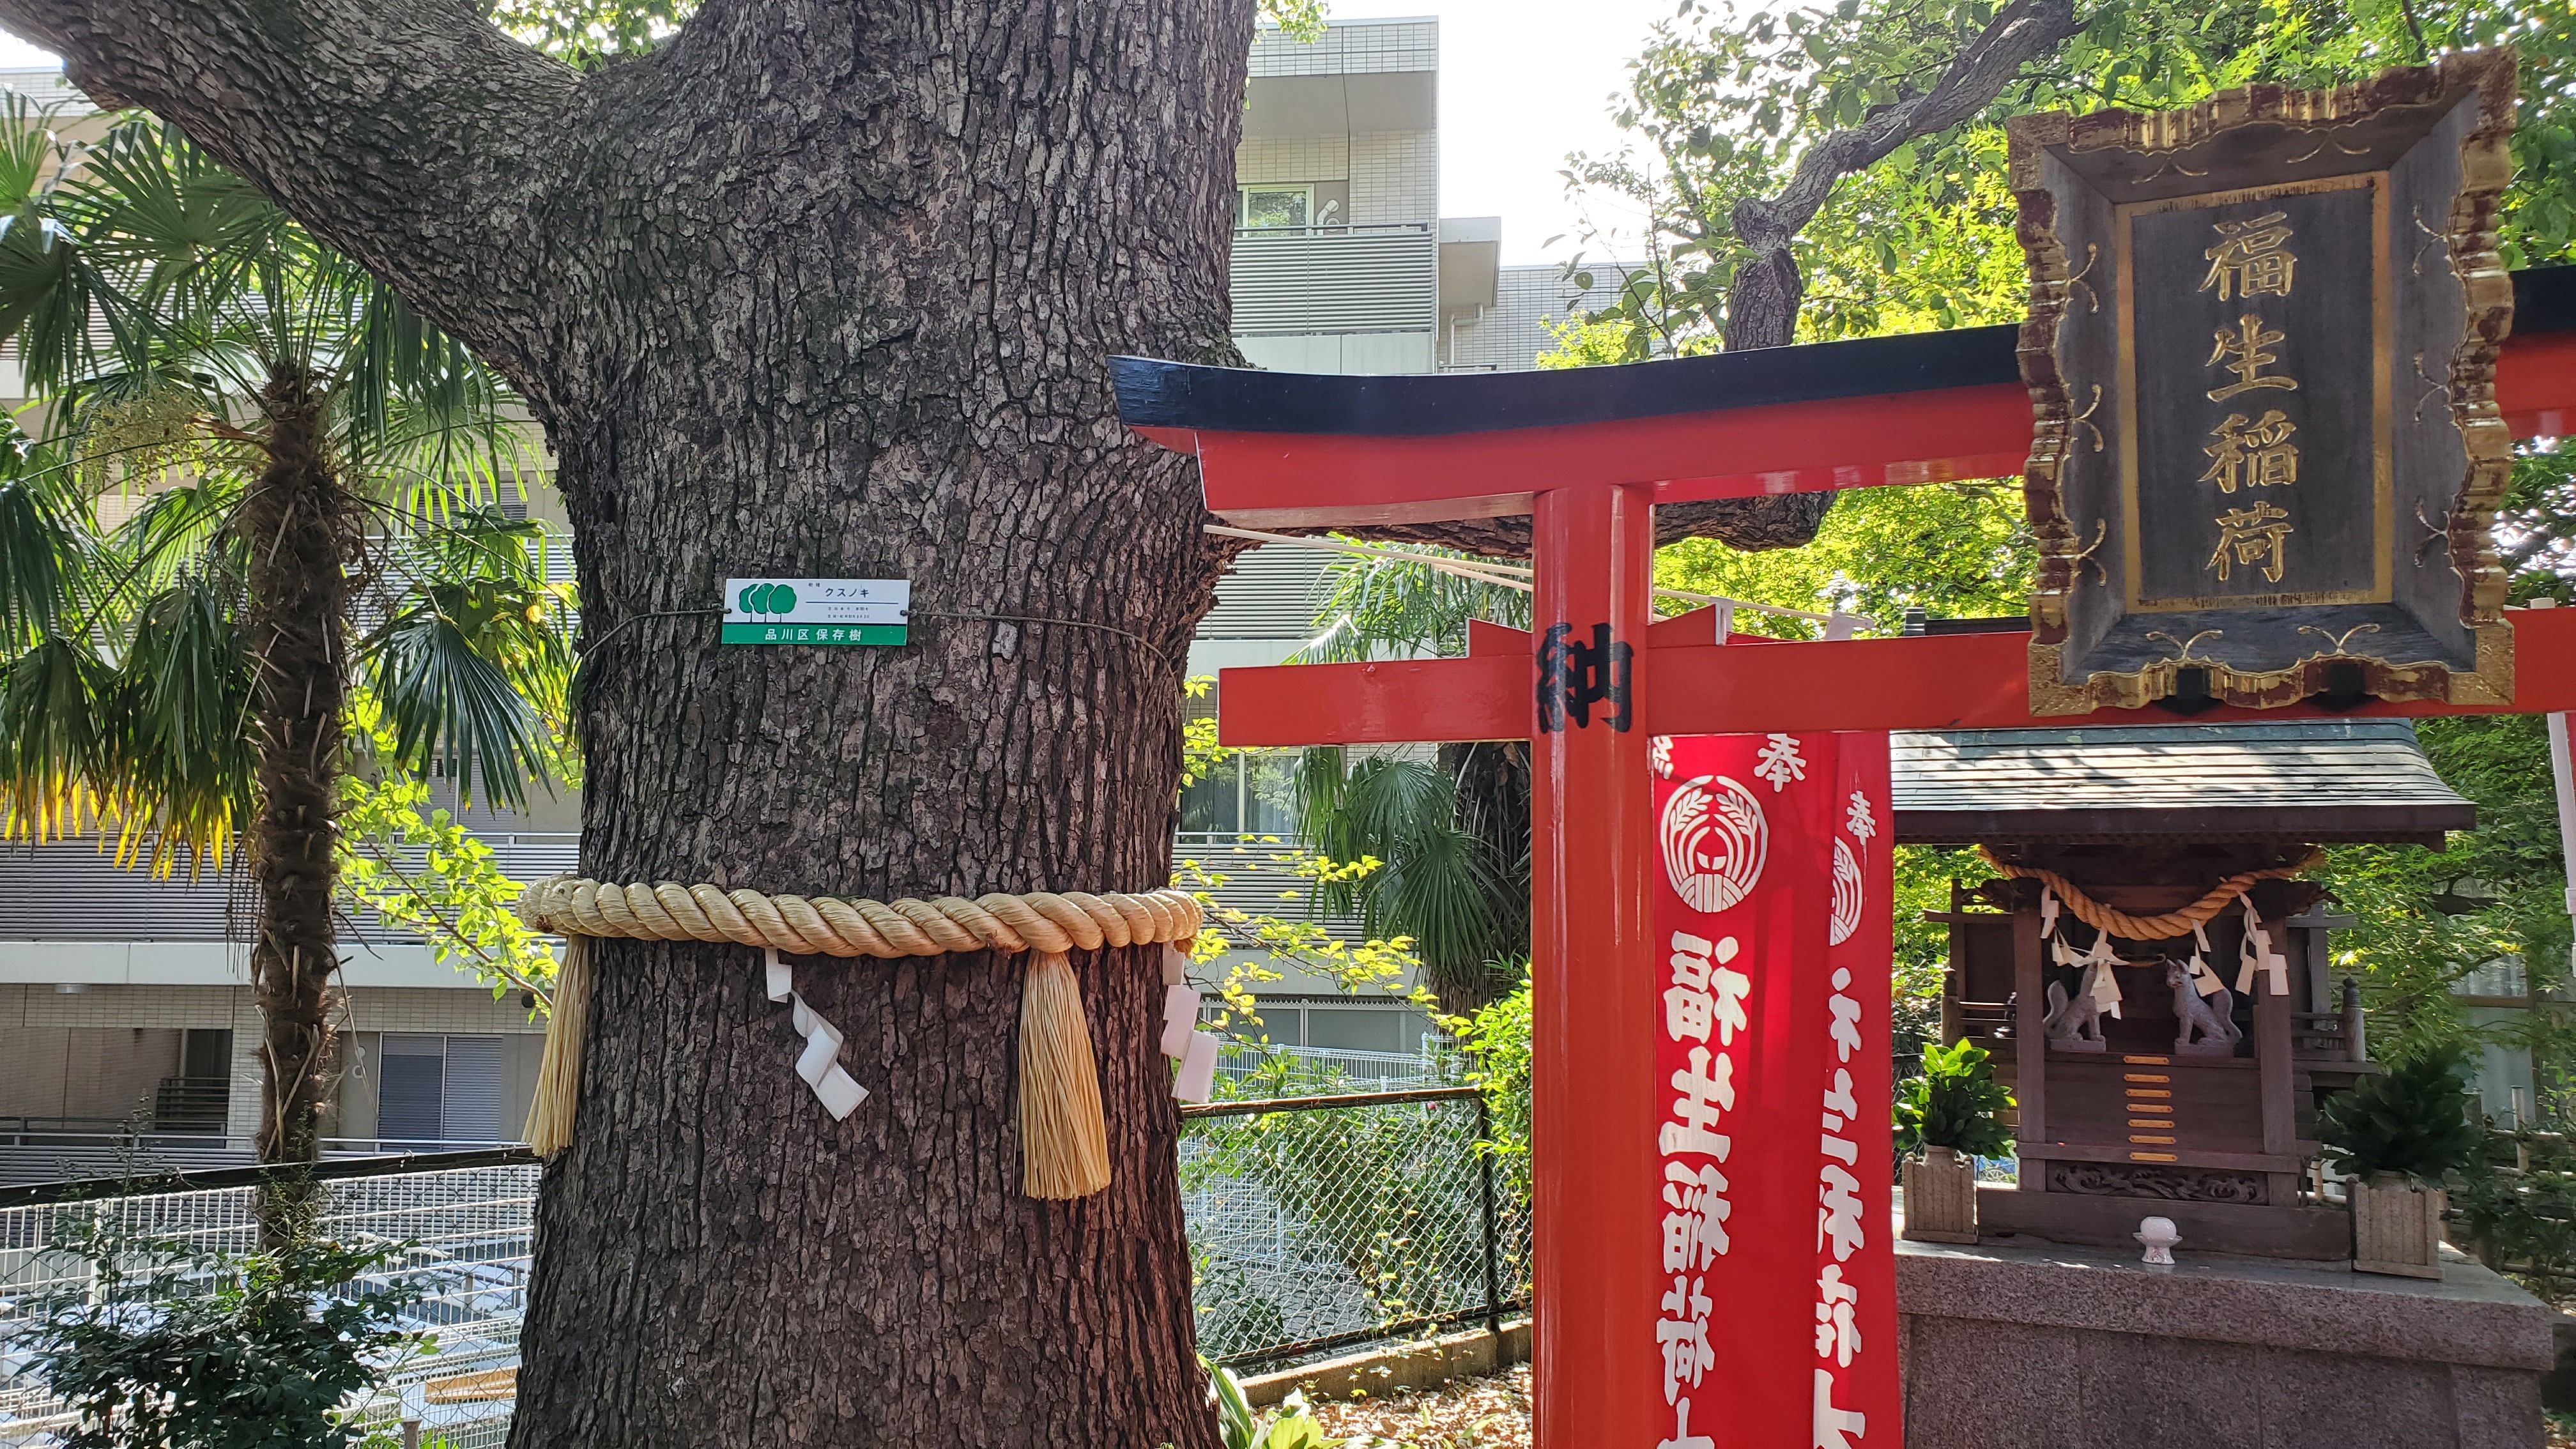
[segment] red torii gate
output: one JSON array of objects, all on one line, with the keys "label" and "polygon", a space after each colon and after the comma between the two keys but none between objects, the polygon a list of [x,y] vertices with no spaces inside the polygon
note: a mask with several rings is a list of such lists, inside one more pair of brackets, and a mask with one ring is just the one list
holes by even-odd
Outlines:
[{"label": "red torii gate", "polygon": [[[1655,504],[2019,474],[2033,418],[2006,326],[1571,371],[1347,378],[1219,369],[1124,358],[1112,364],[1124,422],[1160,444],[1198,457],[1209,510],[1241,527],[1318,528],[1530,514],[1533,520],[1534,632],[1479,628],[1467,658],[1223,670],[1219,740],[1240,747],[1512,739],[1533,740],[1533,1139],[1537,1440],[1547,1446],[1656,1444],[1654,1367],[1635,1352],[1634,1325],[1654,1319],[1659,1247],[1641,1204],[1661,1182],[1646,1125],[1658,1118],[1654,1055],[1634,1048],[1655,1011],[1649,740],[1654,735],[2027,727],[2027,635],[2013,632],[1726,648],[1708,610],[1657,622],[1650,613]],[[2517,275],[2516,332],[2499,365],[2498,402],[2519,437],[2564,435],[2576,419],[2576,268]],[[2552,713],[2576,709],[2576,610],[2514,612],[2518,697],[2511,707],[2368,703],[2336,714]],[[1538,699],[1565,686],[1569,669],[1603,691],[1624,671],[1626,699],[1541,728]],[[2330,711],[2304,703],[2279,710],[2209,709],[2191,720],[2316,717]],[[2085,723],[2180,724],[2183,717],[2153,709],[2096,711]]]}]

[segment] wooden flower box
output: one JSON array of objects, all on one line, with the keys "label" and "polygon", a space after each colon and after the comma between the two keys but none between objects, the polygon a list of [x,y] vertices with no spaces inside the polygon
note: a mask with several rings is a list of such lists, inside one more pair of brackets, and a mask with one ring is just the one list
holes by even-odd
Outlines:
[{"label": "wooden flower box", "polygon": [[2447,1194],[2441,1189],[2419,1186],[2401,1177],[2384,1177],[2372,1180],[2354,1179],[2346,1185],[2353,1220],[2354,1242],[2353,1268],[2357,1271],[2433,1279],[2443,1276],[2438,1255]]},{"label": "wooden flower box", "polygon": [[1963,1244],[1977,1243],[1976,1179],[1974,1162],[1950,1148],[1928,1146],[1902,1161],[1901,1173],[1904,1207],[1904,1237],[1911,1240]]}]

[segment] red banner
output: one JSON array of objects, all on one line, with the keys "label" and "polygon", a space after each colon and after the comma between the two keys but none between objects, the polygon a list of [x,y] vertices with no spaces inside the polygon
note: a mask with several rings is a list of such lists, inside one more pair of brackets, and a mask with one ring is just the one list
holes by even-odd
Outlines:
[{"label": "red banner", "polygon": [[1903,1445],[1891,1220],[1892,1164],[1891,1122],[1892,820],[1888,739],[1885,734],[1837,735],[1831,918],[1826,952],[1822,1125],[1817,1181],[1816,1279],[1813,1293],[1812,1449]]},{"label": "red banner", "polygon": [[1834,903],[1833,842],[1844,801],[1835,735],[1662,737],[1653,743],[1658,869],[1654,935],[1663,955],[1655,1036],[1661,1110],[1656,1142],[1662,1165],[1660,1312],[1652,1328],[1663,1396],[1656,1420],[1674,1428],[1654,1449],[1811,1449],[1817,1270],[1807,1246],[1818,1237],[1816,1111],[1828,1085],[1829,1015],[1826,956]]}]

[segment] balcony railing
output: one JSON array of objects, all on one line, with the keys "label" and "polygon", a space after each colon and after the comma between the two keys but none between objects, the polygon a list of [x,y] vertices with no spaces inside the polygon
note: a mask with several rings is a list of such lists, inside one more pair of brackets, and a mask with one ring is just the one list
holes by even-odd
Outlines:
[{"label": "balcony railing", "polygon": [[[125,870],[96,841],[75,839],[31,847],[14,843],[0,850],[0,941],[238,941],[247,940],[255,902],[233,869],[189,880],[184,862],[170,878],[156,878],[149,869]],[[493,849],[501,869],[515,880],[532,880],[575,865],[580,837],[569,833],[482,834]],[[359,912],[352,919],[355,940],[390,944],[418,939],[409,933],[388,931],[371,913]]]},{"label": "balcony railing", "polygon": [[220,1133],[227,1124],[231,1089],[230,1078],[174,1076],[162,1079],[156,1089],[151,1119],[154,1130],[166,1133]]},{"label": "balcony railing", "polygon": [[1438,249],[1434,226],[1424,223],[1402,225],[1247,228],[1235,232],[1231,266],[1234,330],[1237,334],[1427,331],[1436,327],[1438,304]]}]

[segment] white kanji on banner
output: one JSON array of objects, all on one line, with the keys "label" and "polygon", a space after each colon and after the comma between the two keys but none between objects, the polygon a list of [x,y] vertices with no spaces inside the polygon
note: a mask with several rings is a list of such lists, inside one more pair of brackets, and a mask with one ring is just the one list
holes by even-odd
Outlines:
[{"label": "white kanji on banner", "polygon": [[1715,1356],[1706,1336],[1714,1301],[1705,1293],[1702,1278],[1675,1275],[1670,1291],[1660,1300],[1664,1316],[1657,1325],[1657,1337],[1663,1361],[1666,1403],[1674,1404],[1684,1383],[1697,1388],[1706,1369],[1715,1365]]},{"label": "white kanji on banner", "polygon": [[1727,1178],[1714,1166],[1693,1167],[1679,1162],[1666,1162],[1663,1198],[1669,1210],[1664,1218],[1663,1257],[1665,1271],[1676,1273],[1704,1269],[1729,1251],[1731,1244],[1724,1225],[1730,1211]]},{"label": "white kanji on banner", "polygon": [[1716,1449],[1715,1440],[1709,1436],[1691,1434],[1689,1425],[1692,1400],[1687,1397],[1680,1397],[1676,1406],[1676,1426],[1673,1437],[1658,1442],[1657,1449]]},{"label": "white kanji on banner", "polygon": [[1746,787],[1726,776],[1699,776],[1674,789],[1662,812],[1659,830],[1665,873],[1672,889],[1693,910],[1711,914],[1728,909],[1748,897],[1760,879],[1767,856],[1769,828],[1759,801]]},{"label": "white kanji on banner", "polygon": [[1789,782],[1804,780],[1806,764],[1800,753],[1797,739],[1785,733],[1774,733],[1769,735],[1757,758],[1753,773],[1771,784],[1775,794],[1783,790]]},{"label": "white kanji on banner", "polygon": [[1850,834],[1865,844],[1877,834],[1877,826],[1870,802],[1863,792],[1856,790],[1849,794],[1846,816],[1846,828]]}]

